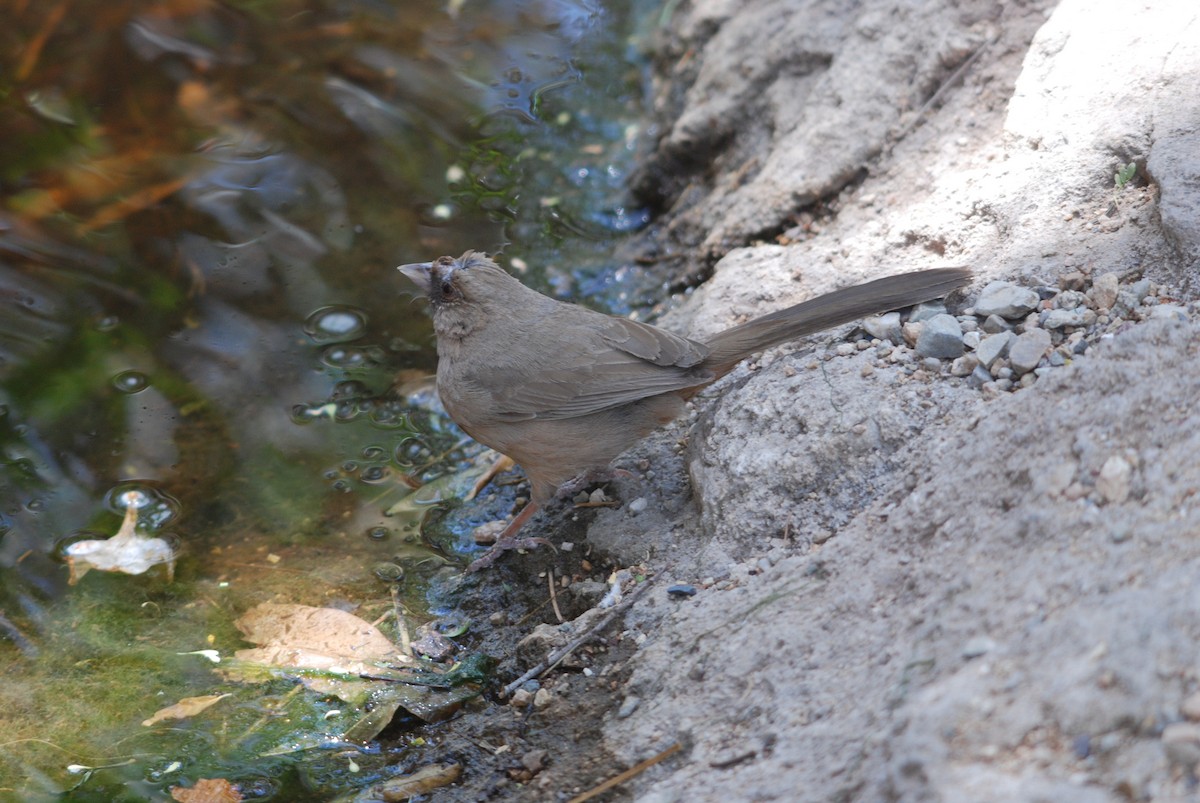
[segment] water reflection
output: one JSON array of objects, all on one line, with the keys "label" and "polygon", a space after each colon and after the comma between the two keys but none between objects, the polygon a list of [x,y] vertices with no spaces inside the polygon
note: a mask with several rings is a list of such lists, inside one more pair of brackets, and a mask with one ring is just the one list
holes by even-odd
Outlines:
[{"label": "water reflection", "polygon": [[[413,537],[413,524],[429,505],[453,495],[449,475],[474,455],[470,443],[443,416],[422,376],[433,368],[427,319],[392,266],[469,248],[495,250],[512,241],[506,256],[544,288],[604,287],[612,238],[642,224],[645,214],[626,205],[622,182],[632,156],[641,77],[628,58],[629,10],[586,2],[348,3],[328,6],[288,0],[218,4],[166,1],[147,4],[7,3],[0,41],[0,382],[0,668],[88,663],[97,686],[133,680],[100,667],[121,664],[131,638],[165,652],[144,655],[138,671],[162,686],[208,682],[205,671],[162,656],[238,640],[228,624],[231,610],[303,587],[350,599],[378,589],[372,566],[405,558],[399,581],[418,583],[445,563]],[[90,573],[69,593],[62,551],[70,543],[113,536],[133,498],[141,500],[137,527],[181,550],[177,582]],[[119,797],[144,784],[149,797],[174,758],[90,775],[91,795]],[[51,694],[81,707],[32,715],[17,730],[31,738],[96,716],[106,729],[128,716],[83,708],[74,686]],[[50,752],[0,760],[0,777],[16,777],[31,765],[65,789],[61,757]]]}]

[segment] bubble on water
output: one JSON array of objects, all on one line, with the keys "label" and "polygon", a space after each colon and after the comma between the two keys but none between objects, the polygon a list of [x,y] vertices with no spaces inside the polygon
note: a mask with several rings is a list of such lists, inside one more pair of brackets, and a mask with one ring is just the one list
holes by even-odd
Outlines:
[{"label": "bubble on water", "polygon": [[387,562],[382,562],[375,565],[373,569],[374,574],[381,580],[385,582],[398,582],[404,579],[404,568],[397,563]]},{"label": "bubble on water", "polygon": [[364,383],[356,380],[345,380],[337,383],[334,387],[331,398],[335,400],[350,399],[360,398],[369,394],[369,389]]},{"label": "bubble on water", "polygon": [[95,327],[99,332],[110,332],[117,328],[120,322],[119,316],[114,315],[104,316],[96,320]]},{"label": "bubble on water", "polygon": [[387,469],[381,466],[371,466],[364,469],[360,474],[360,478],[364,483],[373,484],[383,483],[387,478]]},{"label": "bubble on water", "polygon": [[343,305],[333,305],[318,309],[309,316],[304,326],[304,330],[316,343],[323,344],[349,341],[360,337],[366,329],[367,315],[361,310]]},{"label": "bubble on water", "polygon": [[137,393],[147,388],[150,383],[149,378],[144,374],[138,371],[133,370],[129,370],[120,373],[114,376],[111,381],[114,387],[121,392],[131,394]]},{"label": "bubble on water", "polygon": [[384,458],[386,451],[383,446],[373,445],[363,447],[362,454],[362,458],[365,460],[378,460]]},{"label": "bubble on water", "polygon": [[177,499],[164,491],[151,481],[145,480],[131,480],[120,483],[109,490],[105,496],[105,506],[112,512],[123,517],[129,507],[138,510],[138,525],[144,528],[157,529],[180,516],[181,506]]},{"label": "bubble on water", "polygon": [[391,532],[387,527],[381,526],[375,526],[368,529],[366,533],[368,538],[375,541],[380,541],[385,540],[390,536]]}]

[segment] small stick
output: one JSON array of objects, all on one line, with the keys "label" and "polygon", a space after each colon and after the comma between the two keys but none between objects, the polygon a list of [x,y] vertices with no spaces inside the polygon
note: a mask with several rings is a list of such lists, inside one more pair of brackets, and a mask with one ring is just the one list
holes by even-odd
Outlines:
[{"label": "small stick", "polygon": [[571,799],[568,803],[582,803],[595,797],[604,792],[629,780],[653,766],[663,761],[682,749],[682,744],[677,742],[656,755],[637,764],[633,767],[608,780],[586,792]]},{"label": "small stick", "polygon": [[548,584],[551,603],[556,617],[560,624],[565,621],[557,602],[556,591],[556,585],[554,579],[554,571],[552,567],[548,573]]},{"label": "small stick", "polygon": [[633,590],[622,602],[615,606],[611,612],[587,631],[565,646],[552,652],[540,663],[506,686],[501,692],[501,697],[509,697],[526,682],[536,678],[555,666],[567,657],[576,649],[594,638],[615,619],[627,610],[654,581],[655,577],[650,577]]}]

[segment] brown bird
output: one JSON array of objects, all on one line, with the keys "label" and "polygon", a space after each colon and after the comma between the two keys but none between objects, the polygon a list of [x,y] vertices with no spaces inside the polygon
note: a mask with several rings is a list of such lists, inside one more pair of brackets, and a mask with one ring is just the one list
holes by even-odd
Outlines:
[{"label": "brown bird", "polygon": [[471,571],[490,564],[501,551],[530,545],[536,540],[515,538],[530,516],[572,480],[597,475],[637,440],[679,415],[687,398],[725,374],[746,357],[780,343],[877,313],[943,296],[970,280],[969,269],[943,268],[893,276],[835,291],[728,329],[701,343],[653,326],[564,303],[527,288],[484,254],[468,251],[457,259],[445,255],[432,262],[399,266],[430,299],[438,352],[437,389],[449,416],[473,438],[521,464],[532,486],[531,500],[501,534],[492,550],[469,567]]}]

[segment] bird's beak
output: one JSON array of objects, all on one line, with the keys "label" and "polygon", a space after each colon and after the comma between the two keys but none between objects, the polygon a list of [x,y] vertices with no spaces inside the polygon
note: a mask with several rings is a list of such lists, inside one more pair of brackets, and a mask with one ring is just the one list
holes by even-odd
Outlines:
[{"label": "bird's beak", "polygon": [[431,275],[432,263],[427,262],[423,263],[414,263],[398,266],[398,270],[417,285],[422,292],[428,293],[431,289]]}]

